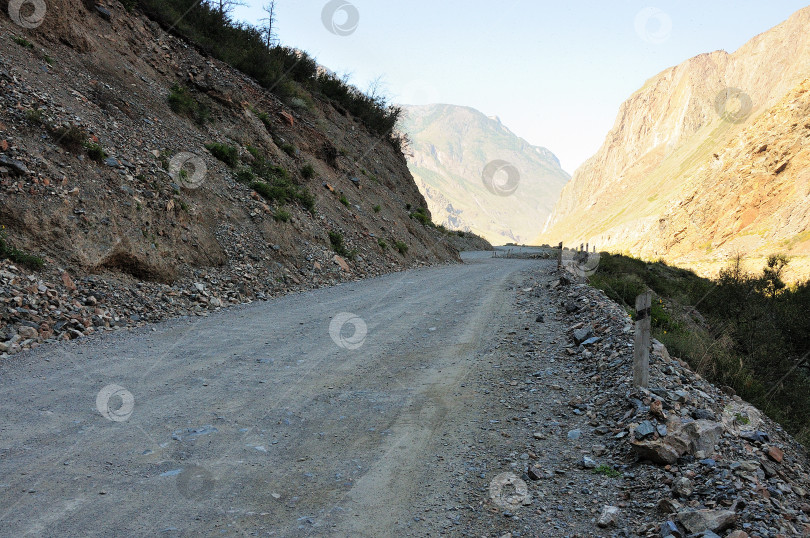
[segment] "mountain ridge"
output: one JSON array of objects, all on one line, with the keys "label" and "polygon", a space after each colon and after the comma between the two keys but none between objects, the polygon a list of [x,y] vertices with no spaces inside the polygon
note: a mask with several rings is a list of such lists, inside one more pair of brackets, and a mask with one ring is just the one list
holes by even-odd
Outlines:
[{"label": "mountain ridge", "polygon": [[[659,219],[683,199],[681,191],[687,184],[705,176],[715,154],[723,153],[738,135],[799,87],[810,72],[810,40],[804,30],[810,22],[810,8],[804,8],[773,29],[757,35],[734,52],[716,51],[695,56],[652,77],[622,104],[613,127],[599,151],[582,165],[563,189],[552,215],[537,241],[544,242],[590,242],[601,247],[651,258],[662,257],[674,262],[686,263],[704,273],[713,274],[739,247],[722,241],[725,231],[701,239],[705,256],[683,247],[667,257],[671,246],[663,233],[670,225],[659,225]],[[776,224],[763,223],[770,235],[747,246],[747,254],[758,263],[771,252],[780,249],[785,238],[779,235]],[[767,133],[749,133],[751,141],[760,136],[762,144],[773,143]],[[704,194],[719,197],[729,194],[720,187]],[[805,262],[799,259],[796,276],[806,274]],[[803,248],[790,250],[792,255],[804,256]],[[689,238],[691,231],[680,232]]]},{"label": "mountain ridge", "polygon": [[[547,148],[533,145],[513,132],[495,116],[488,116],[472,107],[446,104],[402,105],[405,112],[402,128],[411,139],[411,154],[408,159],[409,168],[427,202],[435,221],[452,228],[472,231],[495,243],[526,243],[532,239],[538,226],[547,216],[559,190],[570,177],[561,167],[558,158]],[[512,165],[516,180],[514,193],[488,191],[483,178],[488,165],[501,161],[501,166]]]}]

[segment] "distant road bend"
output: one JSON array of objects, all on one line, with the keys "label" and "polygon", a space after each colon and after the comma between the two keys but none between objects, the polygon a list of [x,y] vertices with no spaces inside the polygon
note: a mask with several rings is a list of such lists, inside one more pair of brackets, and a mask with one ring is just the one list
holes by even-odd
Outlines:
[{"label": "distant road bend", "polygon": [[465,381],[482,367],[477,360],[501,324],[521,273],[539,262],[515,259],[490,259],[491,253],[469,253],[464,265],[414,270],[220,311],[206,318],[177,319],[151,327],[42,348],[0,365],[0,535],[92,536],[161,535],[391,536],[402,532],[426,506],[442,504],[451,487],[435,463],[448,446],[474,443],[470,425],[480,418],[485,396]]}]

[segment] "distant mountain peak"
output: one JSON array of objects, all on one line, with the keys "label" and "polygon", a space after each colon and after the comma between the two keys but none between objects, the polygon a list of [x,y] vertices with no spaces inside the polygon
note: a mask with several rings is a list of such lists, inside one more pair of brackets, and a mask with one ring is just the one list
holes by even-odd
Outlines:
[{"label": "distant mountain peak", "polygon": [[[450,228],[472,231],[497,244],[510,242],[529,243],[548,217],[560,190],[570,177],[561,167],[558,158],[547,148],[532,145],[509,130],[498,116],[488,116],[471,107],[442,104],[415,106],[403,105],[405,113],[402,127],[412,141],[409,168],[426,200],[435,221]],[[505,181],[510,185],[506,189],[487,187],[484,177],[485,170],[495,170],[492,181]]]}]

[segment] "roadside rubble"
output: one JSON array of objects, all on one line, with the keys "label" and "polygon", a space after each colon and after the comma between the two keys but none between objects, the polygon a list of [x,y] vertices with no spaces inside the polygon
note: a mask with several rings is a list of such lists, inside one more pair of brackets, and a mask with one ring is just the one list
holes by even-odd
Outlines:
[{"label": "roadside rubble", "polygon": [[525,511],[503,511],[489,499],[482,499],[483,506],[504,517],[491,520],[491,527],[467,535],[512,536],[638,536],[668,538],[810,536],[810,464],[805,449],[777,424],[727,389],[723,391],[698,375],[657,341],[650,347],[650,389],[633,389],[633,323],[626,311],[600,291],[560,275],[546,263],[542,269],[531,271],[524,288],[518,290],[516,308],[524,325],[504,336],[497,346],[513,364],[498,371],[503,380],[513,380],[500,386],[501,402],[516,411],[515,423],[500,430],[510,451],[500,456],[528,485],[528,493],[536,501]]}]

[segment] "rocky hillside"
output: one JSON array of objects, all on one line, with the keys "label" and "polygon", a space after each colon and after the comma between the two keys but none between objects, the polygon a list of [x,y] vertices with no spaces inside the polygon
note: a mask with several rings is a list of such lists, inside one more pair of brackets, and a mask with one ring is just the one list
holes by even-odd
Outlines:
[{"label": "rocky hillside", "polygon": [[[513,133],[496,118],[487,117],[473,108],[438,104],[423,106],[405,106],[405,118],[402,127],[411,139],[411,155],[408,160],[409,167],[436,221],[450,228],[476,232],[495,244],[516,243],[529,243],[536,235],[538,227],[546,220],[561,189],[570,177],[560,166],[558,159],[548,149],[533,146]],[[497,173],[498,167],[489,164],[499,162],[513,166]],[[485,176],[496,187],[487,189]]]},{"label": "rocky hillside", "polygon": [[810,74],[810,37],[805,30],[810,22],[810,9],[803,9],[782,24],[758,36],[732,54],[721,51],[700,55],[653,77],[622,105],[614,126],[601,149],[579,169],[563,191],[540,241],[589,242],[605,249],[627,251],[635,255],[686,264],[709,275],[739,251],[760,267],[763,256],[780,251],[794,256],[792,278],[810,276],[810,218],[808,212],[807,142],[810,138],[807,91]]},{"label": "rocky hillside", "polygon": [[[0,40],[0,192],[1,256],[26,261],[23,254],[45,261],[35,273],[9,261],[2,263],[0,298],[7,306],[0,313],[2,351],[49,337],[71,338],[84,332],[159,319],[163,316],[212,309],[225,305],[421,265],[459,261],[457,249],[465,239],[445,234],[410,217],[407,207],[426,207],[399,149],[374,135],[342,107],[306,91],[289,107],[249,78],[201,52],[142,15],[113,0],[99,5],[78,0],[51,0],[43,17],[24,6],[23,19],[11,20],[7,1],[0,1]],[[33,328],[21,336],[15,327]]]}]

